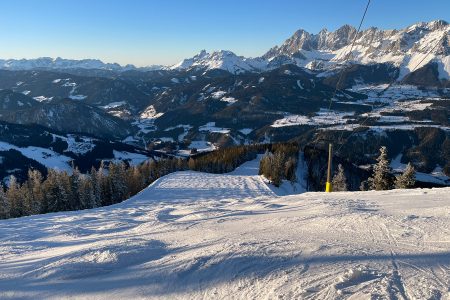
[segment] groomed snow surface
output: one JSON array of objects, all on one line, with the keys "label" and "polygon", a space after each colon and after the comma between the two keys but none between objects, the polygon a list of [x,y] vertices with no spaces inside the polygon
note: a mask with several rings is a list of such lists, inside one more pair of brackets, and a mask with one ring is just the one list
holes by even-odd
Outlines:
[{"label": "groomed snow surface", "polygon": [[58,213],[0,221],[0,299],[151,299],[156,298],[261,299],[450,299],[450,188],[375,192],[309,193],[281,197],[276,195],[257,174],[258,162],[253,160],[229,174],[219,175],[191,172],[178,172],[162,178],[132,199],[114,206],[78,212]]}]

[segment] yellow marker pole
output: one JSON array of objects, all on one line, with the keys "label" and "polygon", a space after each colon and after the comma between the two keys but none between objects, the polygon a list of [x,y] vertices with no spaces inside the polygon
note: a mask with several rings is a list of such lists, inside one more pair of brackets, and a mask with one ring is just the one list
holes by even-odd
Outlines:
[{"label": "yellow marker pole", "polygon": [[331,176],[332,162],[332,145],[330,142],[329,147],[328,165],[327,177],[326,188],[325,192],[332,192]]}]

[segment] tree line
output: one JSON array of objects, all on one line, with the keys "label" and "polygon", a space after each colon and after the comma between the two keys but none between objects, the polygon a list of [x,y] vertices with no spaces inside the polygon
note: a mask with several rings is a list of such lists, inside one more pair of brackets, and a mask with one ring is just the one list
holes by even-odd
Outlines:
[{"label": "tree line", "polygon": [[237,146],[220,149],[206,154],[202,154],[190,158],[188,162],[188,166],[190,170],[212,173],[225,173],[233,171],[237,167],[247,161],[254,160],[257,156],[258,152],[262,151],[263,147],[260,145],[250,145],[246,146]]},{"label": "tree line", "polygon": [[299,147],[298,143],[293,143],[285,142],[287,143],[263,144],[258,144],[235,146],[221,149],[205,154],[201,154],[190,158],[188,164],[190,170],[200,171],[210,173],[225,173],[233,171],[237,167],[244,163],[244,162],[256,159],[257,155],[265,153],[265,152],[274,153],[278,152],[285,153],[286,157],[290,157],[293,150],[295,153],[295,160],[298,155]]},{"label": "tree line", "polygon": [[[28,180],[20,184],[14,176],[10,176],[8,188],[0,184],[0,219],[11,218],[44,213],[94,208],[118,203],[136,194],[160,177],[176,171],[190,170],[214,173],[224,173],[232,171],[244,162],[255,159],[258,153],[265,153],[260,162],[259,173],[267,178],[276,186],[280,186],[283,180],[296,181],[297,160],[300,149],[298,143],[281,143],[279,144],[261,144],[232,147],[215,151],[188,159],[172,158],[156,160],[150,160],[136,166],[130,166],[123,162],[102,162],[97,170],[94,166],[90,171],[84,174],[74,167],[72,172],[60,171],[49,169],[46,178],[37,170],[28,170]],[[386,147],[382,147],[371,177],[361,183],[360,190],[384,190],[394,188],[411,188],[415,186],[415,168],[409,163],[404,173],[394,178],[388,159]],[[332,181],[333,191],[346,191],[348,187],[345,171],[342,165],[338,165]]]},{"label": "tree line", "polygon": [[274,145],[271,149],[267,149],[266,152],[260,162],[259,170],[259,174],[264,176],[271,181],[271,183],[278,187],[279,187],[283,180],[287,180],[294,182],[297,180],[296,175],[296,171],[298,163],[298,157],[300,149],[298,143],[288,143],[284,144],[278,144]]},{"label": "tree line", "polygon": [[404,189],[413,188],[416,183],[415,177],[416,173],[414,166],[410,163],[408,163],[404,171],[401,175],[395,176],[392,175],[392,170],[388,159],[388,155],[387,148],[383,145],[380,149],[380,153],[377,159],[377,163],[374,165],[373,172],[372,176],[368,178],[368,180],[362,182],[360,189],[363,190],[387,190],[395,188],[400,189]]},{"label": "tree line", "polygon": [[136,194],[160,177],[176,171],[190,170],[214,173],[224,173],[232,171],[238,166],[247,161],[255,159],[258,153],[262,153],[267,149],[271,149],[273,145],[256,144],[256,145],[239,146],[222,149],[187,159],[171,158],[156,160],[149,160],[137,166],[131,166],[123,162],[101,162],[99,169],[92,167],[88,173],[82,173],[74,166],[71,172],[47,169],[47,177],[37,170],[29,169],[26,182],[20,183],[15,176],[10,176],[8,186],[0,185],[0,219],[12,218],[31,215],[62,211],[80,210],[110,205],[121,202]]},{"label": "tree line", "polygon": [[[383,146],[380,149],[380,153],[373,168],[372,174],[368,179],[361,182],[360,190],[364,191],[371,190],[387,190],[395,188],[398,189],[409,189],[414,187],[416,183],[415,176],[416,172],[414,166],[410,163],[408,163],[403,173],[396,176],[392,175],[392,171],[388,157],[387,147]],[[333,177],[332,182],[333,191],[347,191],[348,187],[347,180],[343,166],[340,163]]]},{"label": "tree line", "polygon": [[49,169],[46,178],[37,170],[28,170],[28,179],[23,184],[19,183],[15,177],[11,175],[7,189],[0,184],[0,219],[12,218],[30,215],[61,211],[80,210],[115,204],[127,199],[136,194],[157,179],[172,172],[187,169],[187,161],[182,159],[163,159],[158,161],[152,160],[147,161],[137,166],[130,166],[123,162],[117,163],[113,162],[107,163],[103,161],[98,169],[93,168],[86,174],[81,174],[77,168],[73,168],[72,172]]}]

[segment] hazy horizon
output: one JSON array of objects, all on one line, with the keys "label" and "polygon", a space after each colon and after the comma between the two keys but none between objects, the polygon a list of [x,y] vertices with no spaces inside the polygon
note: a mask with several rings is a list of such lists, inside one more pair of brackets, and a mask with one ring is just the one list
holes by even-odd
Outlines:
[{"label": "hazy horizon", "polygon": [[[338,3],[329,0],[313,3],[302,1],[285,0],[274,3],[267,1],[230,1],[225,4],[219,4],[204,0],[197,1],[193,4],[178,0],[169,2],[147,1],[134,1],[133,5],[120,1],[107,1],[101,0],[93,2],[82,0],[75,3],[50,0],[35,1],[29,0],[19,0],[8,3],[0,3],[0,10],[9,12],[4,17],[3,24],[8,30],[0,30],[0,42],[3,46],[0,50],[0,59],[30,59],[44,57],[74,59],[99,59],[106,63],[132,64],[139,67],[154,65],[173,65],[185,58],[191,57],[204,49],[209,52],[220,50],[229,50],[239,55],[249,57],[257,57],[262,55],[273,46],[280,44],[297,30],[301,28],[315,34],[324,28],[333,31],[345,24],[357,27],[367,1],[354,2],[344,1]],[[439,19],[446,20],[445,12],[450,11],[450,1],[434,1],[425,5],[420,1],[397,1],[391,4],[388,0],[372,1],[362,29],[376,27],[383,29],[399,29],[418,22],[427,22]],[[402,18],[398,18],[399,8],[403,13]]]}]

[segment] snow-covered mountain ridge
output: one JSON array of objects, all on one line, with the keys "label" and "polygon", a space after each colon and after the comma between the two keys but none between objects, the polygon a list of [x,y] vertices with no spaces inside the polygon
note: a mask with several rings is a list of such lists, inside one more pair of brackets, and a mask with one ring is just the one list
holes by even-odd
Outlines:
[{"label": "snow-covered mountain ridge", "polygon": [[[326,70],[340,65],[345,59],[357,31],[353,26],[345,25],[333,32],[323,29],[317,34],[313,34],[301,29],[296,32],[280,46],[275,46],[262,56],[257,58],[247,58],[236,55],[229,51],[218,51],[210,53],[203,51],[192,58],[186,59],[178,64],[170,67],[174,69],[188,69],[194,67],[202,67],[208,69],[223,69],[231,72],[262,71],[275,68],[285,64],[292,64],[314,70]],[[437,21],[417,23],[400,30],[383,30],[373,27],[358,33],[350,60],[353,63],[362,64],[391,63],[400,68],[403,72],[400,77],[404,76],[416,66],[431,50],[431,54],[417,67],[423,66],[432,61],[437,62],[439,66],[439,77],[449,79],[450,69],[450,26],[446,21],[438,20]]]},{"label": "snow-covered mountain ridge", "polygon": [[22,70],[45,69],[67,70],[70,69],[94,69],[116,71],[139,70],[146,71],[160,69],[162,66],[137,67],[131,64],[129,64],[122,66],[116,63],[105,63],[98,59],[83,59],[79,60],[73,59],[66,59],[59,57],[55,58],[47,57],[42,57],[34,59],[0,59],[0,69],[13,70]]},{"label": "snow-covered mountain ridge", "polygon": [[202,50],[200,53],[191,58],[186,59],[171,67],[169,69],[179,70],[195,68],[205,68],[208,70],[221,69],[233,73],[240,73],[248,71],[253,72],[258,72],[267,68],[267,61],[262,58],[246,58],[242,56],[238,56],[230,51],[215,51],[211,53],[207,53],[206,50]]},{"label": "snow-covered mountain ridge", "polygon": [[[203,50],[192,58],[188,58],[172,66],[162,66],[158,65],[139,68],[133,65],[122,66],[116,63],[104,63],[97,59],[73,60],[69,59],[44,57],[35,59],[0,59],[0,69],[17,70],[48,69],[64,70],[81,69],[94,69],[120,72],[130,70],[148,71],[161,69],[176,70],[183,70],[195,68],[210,70],[220,69],[231,73],[254,72],[260,72],[273,69],[285,64],[292,64],[312,70],[328,70],[340,66],[345,59],[357,31],[353,26],[345,25],[334,31],[322,30],[315,35],[302,29],[298,30],[281,45],[273,47],[261,57],[251,58],[239,56],[230,51],[222,50],[209,53]],[[400,79],[406,75],[416,66],[420,67],[432,62],[438,63],[439,76],[442,80],[450,78],[450,26],[446,21],[437,20],[429,22],[420,22],[399,30],[383,30],[375,27],[371,27],[358,33],[350,60],[352,63],[363,64],[391,63],[401,69]],[[424,59],[428,52],[432,53]]]},{"label": "snow-covered mountain ridge", "polygon": [[197,172],[177,172],[161,178],[132,199],[116,205],[89,210],[48,214],[0,221],[0,298],[5,299],[191,299],[206,298],[239,299],[449,299],[450,254],[448,250],[450,221],[449,188],[383,191],[374,192],[309,193],[282,197],[276,196],[257,173],[257,161],[251,161],[229,174],[208,174]]}]

